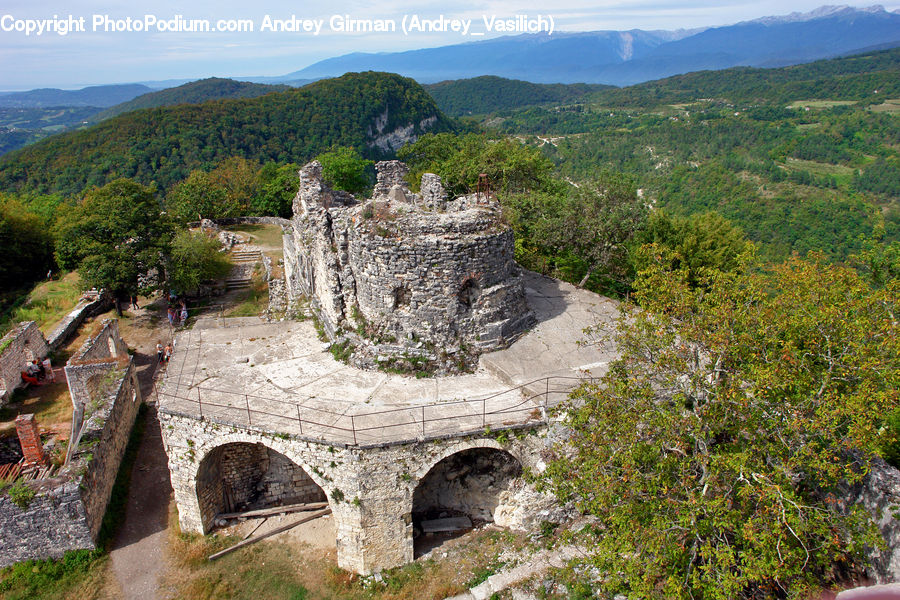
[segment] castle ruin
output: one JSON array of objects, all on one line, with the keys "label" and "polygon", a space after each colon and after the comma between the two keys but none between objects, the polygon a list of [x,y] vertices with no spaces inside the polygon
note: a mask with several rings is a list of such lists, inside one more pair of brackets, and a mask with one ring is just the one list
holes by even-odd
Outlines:
[{"label": "castle ruin", "polygon": [[300,169],[300,188],[294,202],[293,232],[285,238],[285,269],[289,300],[309,299],[331,342],[342,341],[352,346],[351,364],[365,368],[402,365],[404,361],[431,367],[429,371],[458,372],[474,365],[479,353],[506,347],[536,323],[534,314],[526,303],[522,274],[514,259],[513,235],[495,199],[482,193],[449,200],[437,175],[424,174],[420,193],[413,193],[404,182],[409,169],[398,160],[377,163],[377,181],[372,198],[361,202],[345,192],[331,190],[322,179],[321,165],[315,161]]},{"label": "castle ruin", "polygon": [[363,200],[326,186],[317,161],[303,167],[291,222],[283,224],[285,285],[289,302],[299,311],[309,309],[315,319],[266,322],[257,318],[204,317],[177,336],[176,348],[159,389],[159,416],[182,530],[208,533],[226,512],[277,506],[292,502],[327,501],[333,517],[339,566],[363,574],[402,565],[415,557],[416,538],[430,520],[446,515],[517,528],[560,516],[553,500],[534,491],[518,476],[523,468],[540,471],[550,429],[548,411],[583,379],[603,373],[616,350],[608,342],[580,345],[583,328],[616,319],[616,303],[565,283],[521,269],[514,261],[513,235],[495,199],[486,193],[449,198],[437,176],[426,173],[416,194],[406,184],[407,167],[396,160],[377,164],[378,181],[371,199]]}]

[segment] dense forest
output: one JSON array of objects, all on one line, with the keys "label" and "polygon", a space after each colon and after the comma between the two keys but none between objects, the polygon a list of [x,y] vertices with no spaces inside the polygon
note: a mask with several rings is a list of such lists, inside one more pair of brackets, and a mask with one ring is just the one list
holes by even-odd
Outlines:
[{"label": "dense forest", "polygon": [[[745,230],[766,259],[780,260],[794,252],[822,251],[840,261],[861,248],[860,236],[882,235],[888,240],[900,240],[900,121],[897,117],[900,106],[892,102],[900,90],[888,93],[900,78],[900,50],[781,69],[738,69],[681,76],[624,90],[605,91],[575,104],[501,111],[486,119],[484,125],[500,134],[515,136],[541,149],[555,163],[560,174],[574,181],[584,180],[601,168],[628,175],[646,198],[672,214],[687,216],[714,210]],[[886,85],[859,95],[852,75],[865,69],[867,77]],[[651,102],[647,96],[629,106],[622,100],[643,87],[665,101]],[[847,88],[838,84],[848,72]]]},{"label": "dense forest", "polygon": [[414,81],[399,76],[369,72],[316,82],[300,89],[274,93],[251,99],[223,100],[134,111],[107,120],[87,129],[51,137],[0,158],[0,190],[76,195],[88,187],[101,185],[120,177],[131,178],[146,185],[155,184],[163,193],[195,169],[209,169],[234,156],[258,161],[303,162],[334,145],[354,147],[373,159],[392,154],[389,145],[376,145],[379,136],[412,125],[411,133],[423,133],[423,125],[430,131],[450,131],[455,125],[442,114],[430,96]]},{"label": "dense forest", "polygon": [[104,120],[124,113],[136,110],[181,104],[195,104],[213,100],[235,98],[255,98],[269,93],[290,90],[288,85],[269,85],[238,81],[224,78],[207,78],[175,87],[148,93],[111,107],[98,113],[93,117],[94,121]]},{"label": "dense forest", "polygon": [[482,76],[469,79],[453,80],[423,86],[435,100],[442,111],[451,116],[480,115],[497,111],[533,105],[552,103],[567,103],[575,101],[594,91],[612,87],[598,84],[539,84],[493,76]]}]

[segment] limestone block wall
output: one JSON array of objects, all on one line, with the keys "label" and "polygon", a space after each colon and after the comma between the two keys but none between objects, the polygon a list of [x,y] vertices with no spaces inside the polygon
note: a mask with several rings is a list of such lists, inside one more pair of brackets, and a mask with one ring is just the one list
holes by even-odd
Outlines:
[{"label": "limestone block wall", "polygon": [[377,164],[379,181],[374,198],[362,203],[341,196],[340,201],[321,179],[319,163],[310,163],[300,171],[300,190],[295,200],[292,232],[283,239],[288,299],[307,296],[332,341],[344,334],[361,336],[351,363],[363,367],[373,366],[382,355],[425,354],[445,365],[458,362],[447,356],[463,348],[484,351],[507,346],[536,321],[526,302],[520,271],[514,259],[514,242],[511,228],[502,220],[498,205],[453,201],[453,210],[442,210],[444,193],[436,176],[427,178],[427,202],[404,186],[405,166],[395,160]]},{"label": "limestone block wall", "polygon": [[21,373],[24,369],[26,361],[34,359],[43,360],[49,352],[49,347],[42,333],[34,321],[22,322],[0,339],[0,406],[6,405],[9,401],[13,391],[22,386]]},{"label": "limestone block wall", "polygon": [[15,504],[5,493],[0,495],[0,568],[28,559],[60,558],[66,551],[80,549],[93,549],[95,545],[79,487],[79,480],[62,477],[56,479],[25,484],[37,490],[37,494],[24,509]]},{"label": "limestone block wall", "polygon": [[86,416],[80,438],[72,452],[72,457],[57,477],[24,483],[37,493],[25,509],[13,503],[6,494],[0,494],[0,567],[31,558],[59,557],[69,550],[94,548],[117,473],[141,400],[140,392],[133,364],[128,363],[126,368],[114,372],[105,395],[96,402],[95,410]]},{"label": "limestone block wall", "polygon": [[110,307],[110,302],[106,299],[96,299],[94,300],[82,300],[76,306],[60,323],[50,334],[47,339],[51,351],[55,351],[59,349],[79,327],[85,319],[105,311]]},{"label": "limestone block wall", "polygon": [[84,473],[81,479],[82,497],[88,526],[93,540],[97,537],[120,465],[142,400],[139,384],[133,362],[130,361],[123,370],[115,363],[109,365],[109,385],[103,398],[104,389],[96,392],[100,396],[92,412],[85,414],[77,448],[72,455],[71,468]]},{"label": "limestone block wall", "polygon": [[[538,468],[540,451],[544,446],[543,428],[532,434],[512,436],[502,444],[492,437],[482,435],[372,447],[349,447],[333,446],[263,430],[198,419],[180,414],[167,413],[163,406],[159,415],[181,527],[185,531],[208,532],[213,515],[203,510],[204,499],[198,497],[198,490],[203,489],[212,472],[200,469],[206,458],[228,443],[260,444],[281,455],[305,472],[326,494],[335,519],[339,566],[355,572],[368,573],[405,564],[413,559],[413,499],[416,487],[432,468],[443,459],[472,448],[491,448],[509,453],[520,466]],[[494,510],[512,514],[523,506],[498,506]],[[533,497],[507,494],[503,498],[508,504],[521,496],[531,502]]]}]

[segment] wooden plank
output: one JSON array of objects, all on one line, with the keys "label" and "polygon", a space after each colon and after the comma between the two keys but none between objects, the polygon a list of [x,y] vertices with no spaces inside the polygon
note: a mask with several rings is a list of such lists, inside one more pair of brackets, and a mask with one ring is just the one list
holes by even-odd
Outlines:
[{"label": "wooden plank", "polygon": [[472,521],[467,517],[453,517],[447,518],[422,521],[420,525],[423,533],[452,532],[472,528]]},{"label": "wooden plank", "polygon": [[314,503],[305,503],[260,509],[242,512],[231,512],[218,514],[214,520],[223,519],[248,518],[255,517],[265,517],[296,512],[315,510],[327,507],[328,502],[318,502]]},{"label": "wooden plank", "polygon": [[234,551],[280,533],[286,531],[303,523],[322,517],[331,513],[331,509],[325,509],[303,517],[296,521],[287,525],[275,529],[271,531],[249,539],[240,542],[226,549],[212,555],[207,560],[213,561]]}]

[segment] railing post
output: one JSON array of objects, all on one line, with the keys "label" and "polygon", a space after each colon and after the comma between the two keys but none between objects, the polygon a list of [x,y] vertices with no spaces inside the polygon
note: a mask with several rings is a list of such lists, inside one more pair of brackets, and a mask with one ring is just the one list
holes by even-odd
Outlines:
[{"label": "railing post", "polygon": [[354,445],[358,445],[357,438],[357,436],[355,426],[355,416],[350,414],[351,418],[351,428],[353,435],[353,437]]},{"label": "railing post", "polygon": [[300,434],[303,435],[302,426],[302,421],[299,403],[297,406],[296,404],[297,412],[298,422],[300,430]]},{"label": "railing post", "polygon": [[248,417],[248,424],[252,426],[252,420],[251,413],[249,405],[249,400],[247,395],[245,393],[245,401],[247,409]]},{"label": "railing post", "polygon": [[482,399],[482,429],[486,428],[486,399]]},{"label": "railing post", "polygon": [[424,439],[426,435],[425,430],[426,432],[425,419],[425,407],[424,404],[421,408],[422,412],[422,435],[423,439]]},{"label": "railing post", "polygon": [[203,418],[202,405],[200,388],[198,386],[197,390],[198,396],[198,401],[200,417],[201,421]]}]

